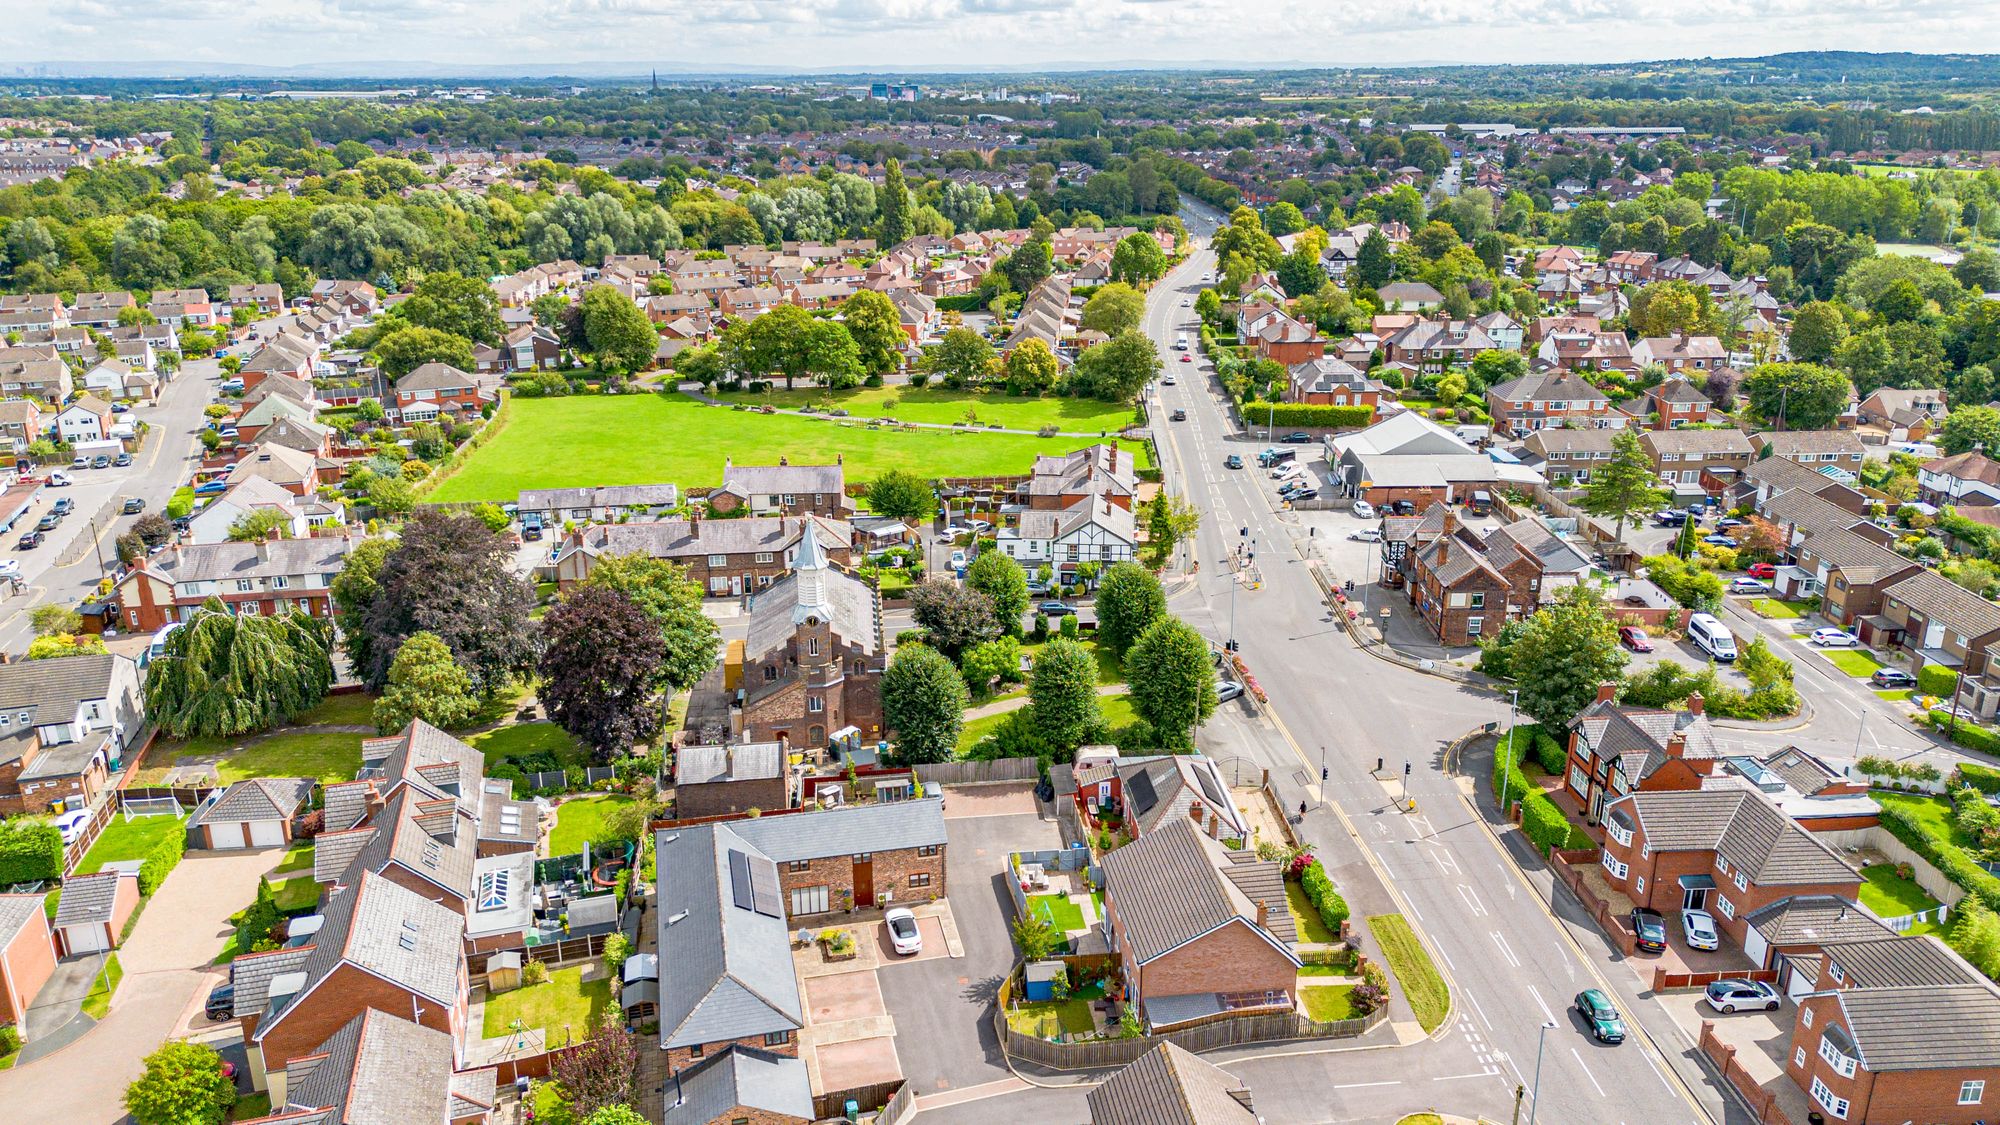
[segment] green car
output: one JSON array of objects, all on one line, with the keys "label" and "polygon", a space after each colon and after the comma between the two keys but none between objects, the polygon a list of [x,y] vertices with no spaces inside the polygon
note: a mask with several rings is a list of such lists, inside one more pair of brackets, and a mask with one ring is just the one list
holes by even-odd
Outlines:
[{"label": "green car", "polygon": [[1601,990],[1591,989],[1580,993],[1575,997],[1574,1008],[1586,1021],[1594,1038],[1606,1044],[1616,1044],[1624,1041],[1625,1030],[1618,1012]]}]

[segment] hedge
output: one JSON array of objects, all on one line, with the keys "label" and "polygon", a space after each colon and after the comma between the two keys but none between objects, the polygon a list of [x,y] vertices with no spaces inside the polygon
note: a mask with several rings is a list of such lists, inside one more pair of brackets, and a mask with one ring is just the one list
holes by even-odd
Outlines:
[{"label": "hedge", "polygon": [[1957,681],[1957,674],[1950,669],[1937,664],[1926,664],[1918,672],[1918,694],[1934,696],[1948,700],[1954,693]]},{"label": "hedge", "polygon": [[1338,893],[1319,860],[1315,859],[1301,871],[1300,880],[1301,888],[1318,913],[1329,931],[1338,936],[1341,932],[1341,927],[1350,915],[1349,907]]},{"label": "hedge", "polygon": [[1953,731],[1950,717],[1934,712],[1927,712],[1921,717],[1923,721],[1959,745],[1994,756],[2000,756],[2000,736],[1982,727],[1960,720]]},{"label": "hedge", "polygon": [[[1532,790],[1524,772],[1519,767],[1520,758],[1531,751],[1533,738],[1540,735],[1540,728],[1533,724],[1523,724],[1516,727],[1508,740],[1504,740],[1496,746],[1493,771],[1490,780],[1492,791],[1497,802],[1504,790],[1510,801]],[[1517,753],[1509,753],[1510,744],[1521,748]]]},{"label": "hedge", "polygon": [[1534,747],[1535,758],[1545,773],[1560,778],[1567,772],[1567,752],[1564,747],[1547,733],[1538,731],[1535,738]]},{"label": "hedge", "polygon": [[1884,803],[1880,809],[1879,820],[1884,828],[1940,870],[1948,879],[1979,899],[1990,908],[2000,911],[2000,879],[1984,869],[1946,835],[1942,837],[1902,806]]},{"label": "hedge", "polygon": [[1519,724],[1508,739],[1496,746],[1494,767],[1489,781],[1497,802],[1504,784],[1509,801],[1518,799],[1522,806],[1522,826],[1524,833],[1543,851],[1553,848],[1567,849],[1591,846],[1588,836],[1572,826],[1560,809],[1546,793],[1530,784],[1515,755],[1508,753],[1509,744],[1521,746],[1521,755],[1532,754],[1546,765],[1543,754],[1554,751],[1556,768],[1548,772],[1560,777],[1563,766],[1560,746],[1536,724]]},{"label": "hedge", "polygon": [[182,859],[185,848],[185,833],[171,833],[151,850],[142,861],[138,875],[140,893],[145,896],[151,896]]},{"label": "hedge", "polygon": [[1958,767],[1958,782],[1988,796],[2000,794],[2000,770],[1972,762],[1962,762]]},{"label": "hedge", "polygon": [[1374,416],[1374,409],[1367,406],[1341,406],[1288,403],[1273,403],[1251,400],[1242,405],[1243,418],[1256,421],[1266,421],[1273,426],[1331,428],[1360,428],[1369,425]]},{"label": "hedge", "polygon": [[60,831],[50,822],[43,820],[21,819],[0,825],[0,885],[58,880],[63,876],[64,848]]},{"label": "hedge", "polygon": [[1532,792],[1523,803],[1522,830],[1545,854],[1550,848],[1568,848],[1571,835],[1571,826],[1560,809],[1542,792]]}]

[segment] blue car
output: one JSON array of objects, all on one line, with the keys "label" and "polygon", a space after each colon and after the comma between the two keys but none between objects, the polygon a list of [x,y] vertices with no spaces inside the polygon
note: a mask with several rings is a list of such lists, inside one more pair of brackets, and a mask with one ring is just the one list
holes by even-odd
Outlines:
[{"label": "blue car", "polygon": [[198,496],[205,495],[215,495],[227,491],[227,484],[225,480],[217,479],[204,482],[193,487],[193,493]]},{"label": "blue car", "polygon": [[1733,549],[1739,546],[1739,541],[1733,537],[1721,534],[1713,534],[1703,538],[1702,543],[1709,545],[1724,548],[1729,548]]}]

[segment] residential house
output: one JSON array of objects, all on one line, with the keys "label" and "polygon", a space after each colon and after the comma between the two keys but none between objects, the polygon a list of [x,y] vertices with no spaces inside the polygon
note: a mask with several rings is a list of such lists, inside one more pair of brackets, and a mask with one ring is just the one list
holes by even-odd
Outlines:
[{"label": "residential house", "polygon": [[1170,1041],[1165,1041],[1095,1085],[1087,1096],[1091,1125],[1258,1125],[1263,1119],[1253,1112],[1251,1091],[1245,1082]]},{"label": "residential house", "polygon": [[680,496],[678,485],[670,484],[589,486],[572,488],[524,489],[519,493],[518,512],[522,521],[538,521],[543,527],[558,527],[565,523],[608,522],[626,518],[654,518],[679,506]]},{"label": "residential house", "polygon": [[[946,896],[946,835],[941,797],[881,801],[846,807],[732,821],[727,826],[738,838],[775,863],[780,881],[782,915],[795,920],[833,912],[932,901]],[[885,779],[885,784],[908,785],[905,779]]]},{"label": "residential house", "polygon": [[735,742],[685,746],[676,751],[674,766],[675,797],[672,815],[683,820],[790,808],[799,802],[798,776],[790,767],[787,741],[775,740],[763,742]]},{"label": "residential house", "polygon": [[71,370],[54,347],[0,347],[0,393],[9,399],[29,399],[55,404],[66,401],[73,390],[73,378]]},{"label": "residential house", "polygon": [[1143,836],[1171,822],[1189,822],[1217,840],[1242,842],[1249,839],[1250,826],[1229,795],[1230,790],[1214,760],[1202,754],[1121,756],[1115,747],[1084,747],[1078,751],[1072,772],[1079,815],[1089,824],[1107,812],[1120,816],[1133,836]]},{"label": "residential house", "polygon": [[137,871],[121,869],[108,869],[89,875],[66,877],[61,881],[61,893],[55,914],[50,921],[57,957],[64,958],[114,950],[119,946],[127,924],[140,903]]},{"label": "residential house", "polygon": [[1444,302],[1443,295],[1430,285],[1420,282],[1393,282],[1379,288],[1377,294],[1382,307],[1387,310],[1405,310],[1421,312],[1441,306]]},{"label": "residential house", "polygon": [[1859,435],[1851,430],[1824,430],[1820,431],[1771,431],[1757,436],[1761,456],[1778,458],[1791,461],[1842,483],[1851,483],[1858,477],[1865,458],[1865,450]]},{"label": "residential house", "polygon": [[1882,616],[1887,588],[1923,569],[1915,562],[1883,544],[1848,528],[1831,528],[1810,533],[1794,546],[1792,562],[1784,569],[1801,571],[1810,576],[1810,585],[1800,589],[1812,589],[1821,595],[1820,613],[1836,625],[1861,632],[1863,643],[1876,643],[1875,634],[1893,632],[1895,626]]},{"label": "residential house", "polygon": [[260,445],[244,454],[231,469],[225,478],[227,485],[233,487],[249,479],[261,477],[300,497],[312,497],[320,486],[321,461],[317,454],[274,442]]},{"label": "residential house", "polygon": [[664,1125],[806,1125],[817,1118],[805,1064],[799,1059],[744,1044],[734,1044],[674,1075],[665,1090]]},{"label": "residential house", "polygon": [[1646,389],[1644,396],[1645,407],[1650,416],[1650,427],[1657,430],[1677,429],[1684,426],[1709,424],[1714,418],[1711,401],[1684,376],[1672,376],[1653,386]]},{"label": "residential house", "polygon": [[25,453],[33,442],[40,440],[47,431],[40,408],[35,401],[27,399],[0,400],[0,442],[17,455]]},{"label": "residential house", "polygon": [[188,326],[203,327],[214,323],[216,319],[214,305],[207,291],[197,288],[174,290],[154,290],[146,310],[159,322],[176,328]]},{"label": "residential house", "polygon": [[1944,390],[1931,388],[1903,389],[1882,386],[1860,402],[1857,409],[1859,424],[1864,431],[1882,442],[1920,442],[1931,438],[1941,426],[1948,413]]},{"label": "residential house", "polygon": [[32,1001],[53,974],[56,966],[56,957],[43,893],[30,894],[0,894],[0,1026],[10,1026],[25,1037],[27,1012]]},{"label": "residential house", "polygon": [[838,454],[834,465],[793,465],[782,459],[777,466],[736,465],[726,457],[721,485],[706,496],[709,509],[720,515],[745,511],[758,516],[782,515],[818,517],[843,520],[852,514],[854,505],[845,492],[844,458]]},{"label": "residential house", "polygon": [[255,283],[229,286],[225,306],[231,309],[246,307],[254,308],[260,316],[276,316],[285,306],[281,287],[275,283]]},{"label": "residential house", "polygon": [[1983,507],[2000,505],[2000,463],[1978,450],[1930,460],[1921,466],[1918,475],[1919,500],[1938,506]]},{"label": "residential house", "polygon": [[318,785],[315,778],[258,777],[237,781],[200,804],[187,820],[187,829],[192,846],[216,850],[287,846],[293,838],[294,827]]},{"label": "residential house", "polygon": [[1746,924],[1743,952],[1755,968],[1776,970],[1778,988],[1788,997],[1795,1000],[1815,990],[1820,976],[1823,950],[1829,944],[1857,941],[1878,941],[1898,936],[1884,922],[1853,901],[1834,895],[1795,895],[1744,915]]},{"label": "residential house", "polygon": [[455,1072],[455,1047],[450,1034],[389,1011],[371,1007],[362,1009],[309,1053],[282,1060],[285,1094],[282,1103],[274,1097],[272,1115],[240,1119],[248,1125],[388,1125],[392,1122],[424,1122],[439,1125],[485,1125],[498,1106],[496,1072],[492,1067]]},{"label": "residential house", "polygon": [[187,622],[209,598],[221,599],[230,613],[267,615],[294,608],[323,619],[332,616],[330,585],[342,568],[353,544],[349,537],[326,537],[183,545],[175,543],[165,551],[137,562],[115,586],[124,627],[132,632],[153,633],[171,621]]},{"label": "residential house", "polygon": [[395,735],[362,740],[360,773],[357,780],[326,785],[323,804],[325,832],[316,841],[314,877],[322,883],[338,882],[368,838],[347,839],[335,847],[335,838],[350,829],[367,826],[392,797],[409,789],[425,802],[452,795],[478,823],[475,859],[534,852],[537,841],[537,814],[535,802],[514,800],[510,780],[485,778],[483,754],[467,744],[418,719]]},{"label": "residential house", "polygon": [[1689,697],[1686,710],[1673,711],[1616,704],[1616,683],[1599,684],[1596,699],[1569,724],[1564,788],[1582,805],[1588,823],[1600,823],[1607,804],[1631,792],[1696,789],[1713,770],[1718,753],[1714,729],[1705,715],[1705,704],[1699,693]]},{"label": "residential house", "polygon": [[1315,329],[1288,316],[1280,315],[1258,329],[1247,342],[1253,342],[1259,358],[1272,360],[1289,367],[1319,359],[1324,354],[1326,342]]},{"label": "residential house", "polygon": [[[481,802],[462,801],[454,794],[418,781],[396,786],[377,808],[371,799],[367,821],[352,828],[322,833],[327,854],[315,851],[314,879],[330,886],[353,882],[361,871],[376,874],[457,913],[463,920],[462,931],[468,953],[522,948],[537,929],[534,915],[535,857],[527,848],[482,851]],[[511,801],[512,783],[496,778],[478,787],[494,786],[499,796]],[[581,920],[578,899],[571,902],[572,933]]]},{"label": "residential house", "polygon": [[1615,282],[1621,284],[1652,281],[1654,268],[1659,256],[1650,252],[1633,250],[1617,251],[1608,256],[1603,264],[1606,273]]},{"label": "residential house", "polygon": [[310,385],[315,373],[314,364],[318,349],[317,344],[288,332],[269,338],[239,370],[237,377],[242,380],[246,392],[255,389],[266,377],[284,375]]},{"label": "residential house", "polygon": [[1100,498],[1113,505],[1129,509],[1134,506],[1138,483],[1137,465],[1132,452],[1115,444],[1108,443],[1090,446],[1064,455],[1038,455],[1032,465],[1030,478],[1018,487],[1019,500],[1028,510],[1067,511],[1085,499]]},{"label": "residential house", "polygon": [[1292,1010],[1300,960],[1291,947],[1299,939],[1285,903],[1282,869],[1275,861],[1259,861],[1252,850],[1231,851],[1187,819],[1171,818],[1163,826],[1104,856],[1106,937],[1119,961],[1128,995],[1153,1033],[1235,1011]]},{"label": "residential house", "polygon": [[1499,345],[1482,329],[1470,322],[1419,320],[1391,335],[1382,342],[1385,358],[1391,362],[1409,364],[1423,371],[1438,371],[1453,367],[1468,366],[1473,358],[1481,352],[1498,349]]},{"label": "residential house", "polygon": [[599,556],[638,553],[679,562],[710,597],[740,597],[770,586],[789,571],[801,538],[809,528],[830,561],[844,567],[852,564],[853,533],[849,524],[816,516],[749,516],[722,520],[701,518],[698,509],[691,509],[687,518],[640,523],[595,525],[575,532],[559,549],[555,562],[558,581],[565,590],[586,579]]},{"label": "residential house", "polygon": [[392,408],[393,416],[404,422],[435,421],[443,413],[451,413],[462,419],[479,414],[483,407],[497,400],[497,394],[481,379],[443,363],[432,362],[421,365],[396,381]]},{"label": "residential house", "polygon": [[1744,499],[1760,512],[1778,495],[1788,492],[1814,497],[1850,513],[1856,521],[1867,516],[1869,504],[1865,495],[1831,478],[1781,458],[1764,458],[1754,463],[1744,475],[1748,492]]},{"label": "residential house", "polygon": [[913,345],[919,345],[929,340],[937,334],[942,322],[941,315],[933,298],[913,289],[897,288],[888,291],[888,296],[897,309],[901,326]]},{"label": "residential house", "polygon": [[1432,631],[1446,646],[1468,646],[1555,597],[1561,587],[1572,585],[1590,568],[1588,559],[1532,519],[1498,529],[1482,541],[1474,530],[1461,526],[1448,510],[1441,515],[1437,534],[1408,554],[1408,597]]},{"label": "residential house", "polygon": [[111,404],[89,394],[85,394],[69,404],[56,415],[55,424],[57,434],[62,441],[72,444],[101,441],[110,438],[112,413]]},{"label": "residential house", "polygon": [[1685,377],[1687,372],[1706,372],[1726,364],[1728,352],[1717,337],[1676,334],[1668,337],[1642,338],[1630,348],[1631,359],[1641,367],[1657,364],[1665,368],[1670,375],[1679,374]]},{"label": "residential house", "polygon": [[1750,439],[1736,429],[1656,429],[1642,432],[1640,440],[1660,480],[1678,500],[1718,496],[1732,490],[1753,462],[1755,451]]},{"label": "residential house", "polygon": [[1585,379],[1567,371],[1555,370],[1530,374],[1489,388],[1485,394],[1487,410],[1500,431],[1518,436],[1541,429],[1568,425],[1587,428],[1620,429],[1629,417],[1613,407],[1608,397]]},{"label": "residential house", "polygon": [[1988,672],[1992,647],[2000,638],[2000,607],[1934,572],[1921,569],[1884,587],[1880,631],[1887,643],[1899,646],[1910,658],[1914,669],[1933,664],[1959,672],[1969,681]]},{"label": "residential house", "polygon": [[1766,796],[1750,786],[1668,790],[1639,790],[1611,800],[1603,809],[1605,840],[1600,861],[1612,886],[1638,904],[1676,917],[1683,908],[1710,912],[1722,937],[1741,948],[1748,933],[1747,916],[1783,899],[1799,896],[1832,896],[1854,902],[1862,878],[1814,833],[1797,824]]},{"label": "residential house", "polygon": [[1364,406],[1370,409],[1369,422],[1373,421],[1382,396],[1388,389],[1385,384],[1369,377],[1365,371],[1341,359],[1326,356],[1292,366],[1285,395],[1286,401],[1311,405],[1340,406]]},{"label": "residential house", "polygon": [[1522,445],[1532,456],[1528,463],[1538,467],[1551,484],[1567,487],[1587,484],[1593,471],[1603,462],[1608,462],[1612,455],[1613,431],[1602,429],[1581,429],[1555,428],[1529,432]]},{"label": "residential house", "polygon": [[0,813],[16,816],[91,806],[142,726],[143,708],[137,665],[129,658],[111,653],[0,663]]},{"label": "residential house", "polygon": [[1481,315],[1470,323],[1473,328],[1484,333],[1497,350],[1516,352],[1521,351],[1524,341],[1524,327],[1504,312],[1497,311]]},{"label": "residential house", "polygon": [[1132,510],[1101,496],[1082,498],[1065,510],[1033,509],[1023,511],[1014,525],[999,528],[996,542],[1001,551],[1031,573],[1044,564],[1052,567],[1063,584],[1075,583],[1078,567],[1089,562],[1103,569],[1116,562],[1136,559],[1138,547],[1137,520]]},{"label": "residential house", "polygon": [[374,313],[380,302],[380,295],[374,286],[364,281],[325,279],[315,283],[311,295],[317,301],[330,303],[350,317],[365,317]]},{"label": "residential house", "polygon": [[122,291],[79,293],[69,309],[69,325],[105,329],[116,326],[123,309],[138,307],[131,293]]},{"label": "residential house", "polygon": [[544,370],[560,361],[561,346],[557,337],[550,329],[535,325],[526,324],[515,327],[506,334],[501,345],[504,369],[510,371]]}]

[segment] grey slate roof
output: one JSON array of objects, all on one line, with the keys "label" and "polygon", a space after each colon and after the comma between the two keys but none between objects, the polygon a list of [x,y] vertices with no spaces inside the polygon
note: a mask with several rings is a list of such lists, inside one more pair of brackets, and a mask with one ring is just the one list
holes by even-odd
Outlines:
[{"label": "grey slate roof", "polygon": [[1759,885],[1859,882],[1859,875],[1811,832],[1798,825],[1759,793],[1734,789],[1705,789],[1688,791],[1638,792],[1616,800],[1614,806],[1632,809],[1653,851],[1716,851],[1730,862],[1732,872],[1740,867]]},{"label": "grey slate roof", "polygon": [[109,923],[113,918],[117,889],[121,874],[108,871],[63,879],[58,910],[51,924],[58,929],[73,925]]},{"label": "grey slate roof", "polygon": [[725,466],[720,490],[747,497],[754,494],[844,494],[844,468],[841,464],[819,465],[779,465],[775,466],[737,465],[732,463]]},{"label": "grey slate roof", "polygon": [[316,781],[309,778],[252,778],[232,784],[216,802],[202,811],[189,825],[213,823],[270,820],[288,820],[309,797]]},{"label": "grey slate roof", "polygon": [[820,544],[830,550],[849,550],[852,542],[852,529],[847,523],[815,516],[752,516],[740,518],[691,520],[673,519],[639,523],[595,525],[583,534],[583,548],[600,555],[641,553],[656,558],[700,558],[711,554],[780,553],[791,550],[801,537],[801,519],[812,526]]},{"label": "grey slate roof", "polygon": [[[1104,856],[1106,895],[1117,918],[1123,944],[1142,964],[1223,926],[1239,921],[1255,929],[1256,904],[1223,872],[1232,861],[1220,844],[1201,834],[1189,820],[1182,817],[1141,835],[1137,840]],[[1267,918],[1287,911],[1281,893],[1277,902],[1267,902]]]},{"label": "grey slate roof", "polygon": [[679,489],[676,484],[651,484],[647,485],[620,485],[520,490],[518,506],[523,512],[592,507],[634,507],[673,506],[678,503]]},{"label": "grey slate roof", "polygon": [[806,1064],[802,1059],[778,1055],[737,1044],[670,1079],[665,1090],[665,1125],[705,1125],[727,1117],[739,1106],[810,1121],[816,1118]]},{"label": "grey slate roof", "polygon": [[0,664],[0,712],[12,716],[28,711],[30,719],[0,731],[0,763],[11,762],[36,742],[33,728],[37,725],[73,721],[82,702],[108,699],[113,669],[118,662],[129,658],[110,654],[97,654]]},{"label": "grey slate roof", "polygon": [[325,1111],[326,1125],[403,1125],[410,1122],[442,1122],[453,1093],[453,1047],[448,1034],[370,1007],[348,1021],[312,1054],[287,1063],[287,1105]]},{"label": "grey slate roof", "polygon": [[785,760],[782,744],[773,742],[691,745],[676,752],[675,785],[700,784],[777,778],[784,772]]},{"label": "grey slate roof", "polygon": [[1986,985],[1960,985],[1942,988],[1924,987],[1842,989],[1835,994],[1860,1053],[1862,1064],[1872,1071],[1951,1069],[2000,1066],[2000,999]]},{"label": "grey slate roof", "polygon": [[140,565],[173,583],[255,578],[336,575],[342,568],[353,543],[343,536],[252,542],[229,542],[173,547]]},{"label": "grey slate roof", "polygon": [[4,948],[19,934],[22,928],[37,918],[44,917],[44,905],[43,896],[39,894],[0,894],[0,948]]},{"label": "grey slate roof", "polygon": [[1956,956],[1938,939],[1928,934],[1825,944],[1823,948],[1844,978],[1843,985],[1854,988],[1890,988],[1913,987],[1940,988],[1969,984],[1988,986],[1984,978]]},{"label": "grey slate roof", "polygon": [[773,817],[752,818],[730,822],[729,828],[736,836],[778,863],[868,852],[885,852],[925,846],[942,846],[946,841],[942,798],[876,803]]},{"label": "grey slate roof", "polygon": [[1717,757],[1714,730],[1705,716],[1688,712],[1626,706],[1613,703],[1592,702],[1572,723],[1581,731],[1584,741],[1596,758],[1616,757],[1627,777],[1635,782],[1649,775],[1667,760],[1665,750],[1672,735],[1678,730],[1684,739],[1684,758],[1701,759]]},{"label": "grey slate roof", "polygon": [[661,1044],[663,1048],[720,1042],[802,1028],[805,1022],[790,950],[786,920],[736,906],[730,890],[729,850],[753,853],[758,849],[735,833],[734,828],[758,823],[753,819],[722,825],[703,825],[660,832],[657,837]]},{"label": "grey slate roof", "polygon": [[795,611],[811,603],[823,606],[836,640],[856,645],[865,653],[874,654],[882,649],[875,591],[861,580],[837,568],[828,566],[816,569],[817,579],[802,582],[800,571],[796,569],[752,596],[745,648],[746,661],[754,662],[782,648],[796,633]]},{"label": "grey slate roof", "polygon": [[1873,915],[1850,901],[1833,895],[1801,895],[1784,898],[1747,915],[1744,919],[1773,946],[1807,944],[1822,945],[1831,942],[1868,942],[1892,937],[1894,932]]},{"label": "grey slate roof", "polygon": [[1171,1042],[1166,1041],[1106,1078],[1087,1095],[1091,1125],[1257,1125],[1259,1119],[1252,1111],[1246,1083]]},{"label": "grey slate roof", "polygon": [[1950,623],[1954,632],[1975,638],[2000,628],[2000,607],[1980,597],[1932,571],[1921,570],[1886,587],[1884,595],[1923,613],[1930,621]]}]

